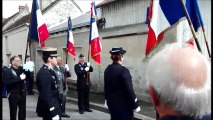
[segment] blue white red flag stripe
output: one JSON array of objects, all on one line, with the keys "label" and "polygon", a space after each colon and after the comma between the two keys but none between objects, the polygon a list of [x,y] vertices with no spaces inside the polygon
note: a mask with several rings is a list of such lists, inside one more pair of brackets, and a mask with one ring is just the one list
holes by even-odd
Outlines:
[{"label": "blue white red flag stripe", "polygon": [[192,22],[193,26],[195,30],[196,33],[200,27],[203,26],[204,23],[203,22],[199,8],[198,3],[198,1],[196,0],[186,0],[186,8]]},{"label": "blue white red flag stripe", "polygon": [[72,24],[71,17],[68,18],[68,22],[67,37],[67,49],[68,53],[69,53],[75,57],[76,56],[74,43],[74,39],[72,31]]},{"label": "blue white red flag stripe", "polygon": [[[186,1],[185,5],[188,13],[193,25],[193,27],[196,33],[196,35],[199,41],[200,40],[202,39],[202,31],[198,29],[204,24],[202,19],[197,0],[186,0]],[[197,47],[195,43],[195,40],[193,38],[192,32],[191,32],[189,24],[186,19],[182,21],[181,21],[178,26],[177,29],[177,38],[178,42],[184,43],[188,43],[192,45],[194,48],[198,48]]]},{"label": "blue white red flag stripe", "polygon": [[37,0],[33,0],[31,15],[31,20],[29,32],[29,38],[35,40],[39,40],[39,43],[40,47],[43,47],[41,48],[45,47],[45,43],[44,45],[45,40],[49,37],[49,33],[46,25],[44,21],[45,21],[45,20],[42,15],[41,11],[39,7],[39,1]]},{"label": "blue white red flag stripe", "polygon": [[150,13],[151,17],[151,18],[149,26],[148,36],[146,48],[145,54],[148,55],[148,54],[151,50],[155,46],[163,39],[164,33],[165,30],[179,21],[179,19],[185,16],[181,5],[180,0],[151,0],[150,10],[153,13]]},{"label": "blue white red flag stripe", "polygon": [[89,41],[90,47],[90,52],[91,56],[93,59],[97,64],[101,64],[101,58],[100,53],[101,55],[102,48],[98,32],[97,23],[96,24],[97,20],[97,15],[96,11],[95,2],[92,2],[91,5],[91,14],[90,29]]}]

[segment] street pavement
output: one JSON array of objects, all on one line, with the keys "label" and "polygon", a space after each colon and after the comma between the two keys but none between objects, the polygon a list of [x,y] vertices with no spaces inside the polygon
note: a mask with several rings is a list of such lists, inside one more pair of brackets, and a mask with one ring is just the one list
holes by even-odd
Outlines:
[{"label": "street pavement", "polygon": [[[110,119],[110,115],[107,113],[101,112],[93,109],[92,108],[93,112],[86,112],[83,114],[79,114],[77,105],[69,102],[66,105],[66,113],[72,117],[68,118],[62,118],[62,120],[108,120]],[[38,96],[38,94],[34,94],[36,95],[27,95],[26,106],[26,120],[42,120],[42,118],[38,117],[36,113],[35,114],[37,102]],[[2,98],[2,102],[3,108],[2,110],[3,114],[2,113],[3,120],[9,120],[10,118],[9,110],[9,106],[8,99],[6,98]]]}]

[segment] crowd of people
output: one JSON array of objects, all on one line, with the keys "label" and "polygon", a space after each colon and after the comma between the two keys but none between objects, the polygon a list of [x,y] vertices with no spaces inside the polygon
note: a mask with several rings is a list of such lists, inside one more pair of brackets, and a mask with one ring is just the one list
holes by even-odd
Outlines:
[{"label": "crowd of people", "polygon": [[[211,120],[211,70],[210,66],[211,62],[198,51],[187,44],[172,43],[167,45],[153,56],[150,59],[147,64],[145,78],[147,82],[147,88],[156,113],[156,120]],[[44,48],[42,51],[42,58],[44,63],[36,75],[36,83],[39,95],[36,110],[37,115],[45,120],[61,120],[62,117],[70,118],[71,116],[66,113],[66,98],[68,90],[67,82],[67,78],[71,76],[67,63],[63,68],[63,60],[57,52],[57,48]],[[120,47],[113,47],[109,52],[112,63],[105,68],[104,75],[104,88],[105,102],[108,108],[112,120],[134,120],[134,112],[138,112],[142,109],[139,104],[138,99],[134,91],[131,74],[128,68],[123,65],[124,57],[127,51]],[[30,60],[30,56],[26,56],[26,62],[22,65],[19,56],[13,56],[10,60],[10,67],[2,66],[2,98],[8,98],[10,110],[10,120],[16,120],[17,109],[18,107],[18,120],[26,120],[26,95],[33,95],[34,69],[34,63]],[[80,114],[84,114],[84,112],[92,112],[89,102],[89,96],[91,85],[90,76],[90,72],[93,72],[93,67],[89,62],[85,62],[85,58],[83,54],[78,55],[79,61],[73,68],[77,76],[78,109]]]}]

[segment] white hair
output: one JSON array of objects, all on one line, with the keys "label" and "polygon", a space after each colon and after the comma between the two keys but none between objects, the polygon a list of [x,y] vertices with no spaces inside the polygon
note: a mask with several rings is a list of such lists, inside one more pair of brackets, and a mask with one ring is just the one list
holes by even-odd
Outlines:
[{"label": "white hair", "polygon": [[[176,111],[186,115],[198,117],[211,113],[211,76],[210,74],[211,70],[209,61],[199,52],[195,49],[189,47],[189,45],[177,43],[173,43],[168,45],[162,50],[151,58],[148,64],[146,73],[145,77],[148,82],[148,84],[153,86],[156,91],[159,98],[161,104],[165,105],[170,107]],[[190,60],[189,67],[187,63],[182,63],[189,59]],[[197,63],[203,63],[202,66],[196,67]],[[186,53],[187,49],[191,52]],[[195,68],[192,67],[195,62]],[[178,62],[182,65],[176,64]],[[183,58],[183,62],[178,60],[182,60]],[[197,72],[199,74],[193,74]],[[184,51],[185,48],[185,55]]]}]

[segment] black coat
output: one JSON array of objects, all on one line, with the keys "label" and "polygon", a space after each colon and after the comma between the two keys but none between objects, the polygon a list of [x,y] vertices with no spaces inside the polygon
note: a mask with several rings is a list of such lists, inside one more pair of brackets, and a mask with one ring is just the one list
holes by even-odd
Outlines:
[{"label": "black coat", "polygon": [[2,78],[3,76],[3,81],[6,85],[7,87],[7,91],[8,93],[15,92],[21,92],[21,91],[23,92],[24,91],[25,93],[26,89],[25,80],[21,80],[20,76],[23,72],[24,73],[26,74],[23,68],[21,67],[20,67],[17,69],[16,69],[11,66],[11,68],[7,68],[6,65],[3,69],[3,74]]},{"label": "black coat", "polygon": [[[87,72],[85,70],[86,66],[87,68],[87,63],[85,63],[82,65],[79,63],[75,65],[74,68],[75,72],[77,76],[77,89],[80,90],[85,88],[87,76]],[[88,72],[93,72],[93,68],[90,64],[90,68]]]},{"label": "black coat", "polygon": [[[43,117],[45,116],[49,116],[53,117],[61,114],[60,108],[59,97],[59,92],[57,86],[57,77],[54,71],[47,66],[45,65],[43,65],[40,69],[38,73],[37,74],[37,86],[39,93],[39,94],[36,111],[38,115],[39,116]],[[50,111],[51,107],[53,110]]]},{"label": "black coat", "polygon": [[128,69],[118,63],[113,63],[106,68],[104,74],[104,81],[105,99],[107,100],[107,104],[109,108],[116,109],[135,109],[138,107],[138,103],[136,101],[135,103],[136,96],[134,92],[132,82],[132,78]]}]

